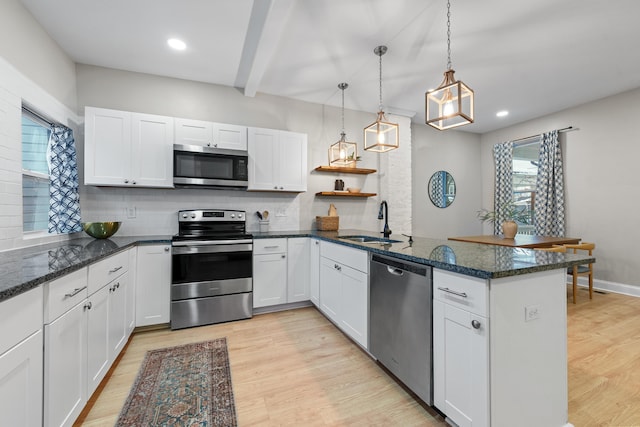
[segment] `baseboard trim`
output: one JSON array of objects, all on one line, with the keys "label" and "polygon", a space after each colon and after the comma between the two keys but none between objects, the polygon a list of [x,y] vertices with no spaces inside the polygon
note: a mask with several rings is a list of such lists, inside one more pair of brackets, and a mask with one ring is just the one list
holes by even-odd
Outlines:
[{"label": "baseboard trim", "polygon": [[[616,293],[636,297],[640,297],[640,286],[636,286],[620,283],[594,279],[594,290],[598,290],[608,292]],[[578,286],[588,288],[588,278],[583,276],[578,278]],[[569,281],[570,280],[571,276],[568,276]]]}]

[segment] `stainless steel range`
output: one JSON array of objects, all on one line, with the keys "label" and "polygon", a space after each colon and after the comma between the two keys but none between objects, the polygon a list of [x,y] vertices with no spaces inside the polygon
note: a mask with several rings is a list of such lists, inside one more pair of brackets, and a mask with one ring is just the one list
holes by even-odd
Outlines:
[{"label": "stainless steel range", "polygon": [[184,210],[178,212],[179,233],[172,238],[171,330],[248,318],[252,317],[252,258],[253,240],[252,235],[246,233],[246,215],[244,211],[234,210]]}]

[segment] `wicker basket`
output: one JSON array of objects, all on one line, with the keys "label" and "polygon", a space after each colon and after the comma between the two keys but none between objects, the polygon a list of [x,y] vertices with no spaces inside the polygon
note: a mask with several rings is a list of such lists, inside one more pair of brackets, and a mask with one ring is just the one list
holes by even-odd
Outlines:
[{"label": "wicker basket", "polygon": [[316,216],[316,220],[317,230],[324,231],[337,231],[339,227],[339,216]]}]

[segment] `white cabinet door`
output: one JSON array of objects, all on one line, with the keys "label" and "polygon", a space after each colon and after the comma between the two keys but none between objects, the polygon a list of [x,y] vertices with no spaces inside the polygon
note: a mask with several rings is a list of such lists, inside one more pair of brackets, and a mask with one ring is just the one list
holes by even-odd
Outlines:
[{"label": "white cabinet door", "polygon": [[218,148],[247,151],[247,127],[229,124],[213,123],[213,147]]},{"label": "white cabinet door", "polygon": [[302,192],[307,190],[307,135],[298,133],[258,128],[248,128],[248,159],[249,177],[248,190],[263,191],[279,191]]},{"label": "white cabinet door", "polygon": [[321,257],[320,264],[320,309],[332,320],[337,324],[340,324],[340,318],[342,298],[342,281],[341,266],[337,263],[328,258]]},{"label": "white cabinet door", "polygon": [[213,139],[213,123],[211,122],[178,118],[175,118],[175,144],[207,146],[211,146]]},{"label": "white cabinet door", "polygon": [[434,299],[433,303],[434,359],[434,405],[443,412],[460,427],[476,427],[489,426],[488,359],[488,339],[489,323],[487,318],[474,314]]},{"label": "white cabinet door", "polygon": [[87,369],[87,321],[85,311],[85,300],[49,324],[45,325],[44,385],[44,427],[71,426],[82,410],[87,400],[86,391],[87,383],[86,379]]},{"label": "white cabinet door", "polygon": [[278,131],[269,129],[255,128],[249,128],[248,131],[248,190],[278,191],[278,186],[276,182],[276,173],[279,162],[278,158],[279,136]]},{"label": "white cabinet door", "polygon": [[132,167],[133,185],[147,187],[173,188],[173,140],[174,136],[173,123],[173,118],[169,117],[136,113],[131,113],[132,133]]},{"label": "white cabinet door", "polygon": [[253,260],[253,304],[254,308],[287,303],[287,259],[285,253],[274,253],[276,254],[254,255]]},{"label": "white cabinet door", "polygon": [[132,162],[131,135],[131,113],[123,111],[86,107],[85,112],[85,185],[108,185],[119,186],[126,185],[133,180],[131,169]]},{"label": "white cabinet door", "polygon": [[1,355],[0,356],[0,425],[7,426],[37,427],[42,425],[43,377],[43,336],[42,329],[38,331]]},{"label": "white cabinet door", "polygon": [[317,239],[311,239],[310,250],[310,264],[309,273],[310,271],[309,285],[310,301],[317,307],[319,307],[320,301],[320,241]]},{"label": "white cabinet door", "polygon": [[279,171],[278,184],[280,190],[288,191],[303,192],[307,190],[307,135],[299,133],[280,131],[279,138],[279,158],[280,163],[277,170]]},{"label": "white cabinet door", "polygon": [[90,296],[87,301],[87,354],[87,397],[90,397],[98,386],[108,371],[110,366],[109,337],[109,302],[110,290],[109,286],[105,286]]},{"label": "white cabinet door", "polygon": [[368,276],[364,273],[343,265],[341,266],[342,280],[342,310],[340,314],[340,325],[343,330],[356,341],[361,344],[364,348],[368,348]]},{"label": "white cabinet door", "polygon": [[169,117],[90,107],[85,108],[85,184],[90,185],[154,187],[169,188],[173,187],[173,143],[174,137],[173,118]]},{"label": "white cabinet door", "polygon": [[140,245],[137,249],[136,287],[135,304],[136,326],[142,326],[169,323],[170,319],[171,249],[169,244],[161,245]]},{"label": "white cabinet door", "polygon": [[289,238],[287,242],[288,266],[287,289],[287,302],[289,303],[309,300],[309,294],[310,242],[310,238]]},{"label": "white cabinet door", "polygon": [[125,345],[127,338],[126,311],[126,294],[128,285],[129,272],[125,272],[118,278],[106,286],[109,290],[109,312],[108,316],[109,330],[109,361],[113,362]]}]

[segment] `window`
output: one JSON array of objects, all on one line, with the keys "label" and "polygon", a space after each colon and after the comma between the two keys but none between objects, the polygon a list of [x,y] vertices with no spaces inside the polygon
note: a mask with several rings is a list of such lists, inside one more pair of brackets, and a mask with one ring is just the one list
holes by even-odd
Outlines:
[{"label": "window", "polygon": [[47,231],[48,227],[49,195],[49,171],[47,163],[47,150],[50,134],[50,124],[34,113],[23,107],[22,114],[22,179],[23,201],[23,232],[38,232]]},{"label": "window", "polygon": [[[540,140],[536,139],[535,141],[522,144],[513,145],[513,195],[515,204],[525,210],[529,212],[529,218],[533,219],[533,212],[535,204],[536,184],[538,169],[538,163],[540,147]],[[534,234],[532,220],[527,224],[519,224],[518,229],[518,234]]]}]

